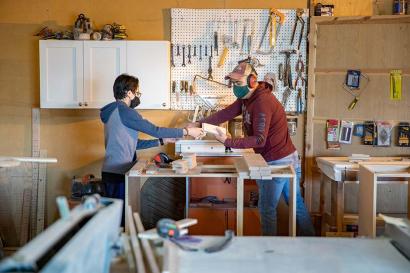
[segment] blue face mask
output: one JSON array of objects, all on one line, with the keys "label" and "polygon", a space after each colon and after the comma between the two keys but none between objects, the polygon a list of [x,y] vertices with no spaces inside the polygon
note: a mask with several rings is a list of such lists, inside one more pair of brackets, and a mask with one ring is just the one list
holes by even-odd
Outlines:
[{"label": "blue face mask", "polygon": [[239,86],[235,85],[233,87],[233,91],[235,96],[240,99],[246,96],[249,92],[250,91],[247,85],[243,86]]}]

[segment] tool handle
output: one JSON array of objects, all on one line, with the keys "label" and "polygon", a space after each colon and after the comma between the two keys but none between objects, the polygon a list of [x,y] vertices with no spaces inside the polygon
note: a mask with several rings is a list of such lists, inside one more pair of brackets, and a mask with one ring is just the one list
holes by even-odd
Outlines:
[{"label": "tool handle", "polygon": [[229,49],[226,47],[225,46],[221,55],[217,66],[218,68],[223,66],[225,62],[227,54],[229,53]]}]

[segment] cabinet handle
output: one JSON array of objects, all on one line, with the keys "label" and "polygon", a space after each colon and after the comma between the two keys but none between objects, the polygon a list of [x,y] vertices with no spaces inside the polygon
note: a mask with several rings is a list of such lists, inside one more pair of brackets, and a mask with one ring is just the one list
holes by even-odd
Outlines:
[{"label": "cabinet handle", "polygon": [[78,105],[81,106],[82,106],[82,102],[79,102]]},{"label": "cabinet handle", "polygon": [[83,104],[86,106],[88,106],[88,103],[86,102]]},{"label": "cabinet handle", "polygon": [[163,105],[161,106],[166,107],[166,103],[165,102],[161,104]]}]

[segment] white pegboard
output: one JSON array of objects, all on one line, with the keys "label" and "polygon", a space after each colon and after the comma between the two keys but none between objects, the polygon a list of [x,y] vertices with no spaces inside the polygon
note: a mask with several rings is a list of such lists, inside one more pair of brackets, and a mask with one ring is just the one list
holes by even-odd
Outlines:
[{"label": "white pegboard", "polygon": [[[212,61],[212,75],[214,80],[225,83],[224,77],[237,65],[238,61],[248,57],[245,41],[245,54],[240,54],[245,19],[247,23],[249,35],[253,29],[251,56],[256,58],[265,66],[256,67],[258,75],[258,80],[263,80],[266,73],[274,73],[277,79],[279,64],[285,62],[285,54],[281,54],[280,51],[296,49],[301,28],[299,24],[296,32],[293,45],[290,44],[292,32],[296,18],[296,9],[278,9],[285,14],[285,21],[278,35],[276,45],[272,54],[268,55],[257,54],[256,51],[269,17],[270,9],[171,9],[171,41],[173,49],[175,67],[171,67],[171,80],[176,82],[176,92],[171,94],[171,110],[194,110],[198,100],[188,93],[180,93],[181,81],[188,81],[191,86],[195,74],[208,78],[208,74],[210,46],[214,44],[214,32],[218,32],[218,43],[219,57],[214,50]],[[196,94],[205,98],[212,104],[219,105],[228,105],[235,100],[231,89],[217,84],[198,79],[196,83]],[[234,28],[234,21],[237,21],[237,41],[240,47],[236,49],[228,44],[229,52],[224,65],[218,69],[219,58],[223,50],[223,35],[229,35],[233,40],[235,35]],[[308,19],[308,12],[306,8],[302,17],[305,21],[304,32],[300,47],[300,53],[305,66],[303,77],[307,79],[306,54]],[[302,90],[303,112],[305,109],[305,100],[306,84],[303,88],[299,80],[297,88],[292,91],[286,106],[286,111],[296,111],[297,89],[301,86]],[[280,102],[285,88],[282,81],[277,81],[275,95]],[[298,54],[291,54],[292,77],[294,82],[296,78],[295,66],[298,58]],[[188,64],[188,45],[191,45],[191,54],[192,56],[196,45],[196,57],[191,57],[191,64]],[[268,42],[266,38],[261,50],[268,50]],[[185,46],[185,67],[182,66],[183,58],[183,46]],[[202,61],[199,60],[199,48],[202,44]],[[207,46],[208,56],[204,55],[205,46]],[[177,49],[179,45],[180,56],[177,56]]]}]

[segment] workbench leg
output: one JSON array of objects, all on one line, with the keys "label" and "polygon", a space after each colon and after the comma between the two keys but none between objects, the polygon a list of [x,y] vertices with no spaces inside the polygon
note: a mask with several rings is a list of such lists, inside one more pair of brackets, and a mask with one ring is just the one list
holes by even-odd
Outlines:
[{"label": "workbench leg", "polygon": [[321,236],[325,236],[326,228],[326,224],[327,224],[326,220],[325,205],[325,179],[323,173],[321,173],[320,184],[320,205],[321,223]]},{"label": "workbench leg", "polygon": [[[140,204],[141,178],[137,177],[129,177],[127,174],[125,177],[125,208],[126,208],[131,205],[132,212],[140,212]],[[125,218],[125,230],[127,234],[129,233],[128,226],[129,220],[126,213]]]},{"label": "workbench leg", "polygon": [[332,181],[331,184],[331,210],[332,218],[335,219],[336,224],[337,232],[343,232],[344,207],[344,182]]},{"label": "workbench leg", "polygon": [[186,182],[185,180],[186,186],[185,207],[185,218],[188,218],[189,216],[189,212],[190,196],[190,178],[188,177],[186,177]]},{"label": "workbench leg", "polygon": [[289,179],[290,186],[289,201],[289,236],[294,237],[296,236],[296,187],[300,185],[296,185],[296,174],[292,166],[291,170],[293,175],[294,176]]},{"label": "workbench leg", "polygon": [[236,215],[237,219],[236,228],[236,236],[243,236],[243,223],[244,203],[244,179],[238,176],[237,181],[237,208]]},{"label": "workbench leg", "polygon": [[376,211],[377,189],[377,176],[372,172],[363,166],[360,166],[359,169],[359,199],[358,203],[359,207],[359,219],[358,236],[367,236],[373,238],[376,236]]},{"label": "workbench leg", "polygon": [[408,178],[407,180],[408,193],[407,198],[407,216],[409,220],[410,218],[410,181]]}]

